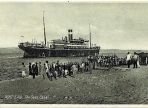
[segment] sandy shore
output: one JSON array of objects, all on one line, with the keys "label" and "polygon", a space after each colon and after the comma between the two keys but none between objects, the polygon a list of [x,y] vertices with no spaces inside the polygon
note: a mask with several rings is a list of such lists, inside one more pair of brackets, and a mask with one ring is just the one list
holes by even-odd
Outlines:
[{"label": "sandy shore", "polygon": [[45,81],[41,76],[37,77],[34,81],[32,78],[23,78],[15,80],[7,81],[1,81],[0,84],[0,103],[28,103],[32,104],[36,103],[43,104],[41,103],[58,104],[144,104],[148,103],[148,67],[146,66],[141,66],[143,67],[137,69],[117,68],[119,67],[108,70],[105,70],[101,69],[93,71],[93,74],[85,73],[77,74],[74,78],[70,77],[66,78],[58,78],[58,80],[49,81],[46,77]]}]

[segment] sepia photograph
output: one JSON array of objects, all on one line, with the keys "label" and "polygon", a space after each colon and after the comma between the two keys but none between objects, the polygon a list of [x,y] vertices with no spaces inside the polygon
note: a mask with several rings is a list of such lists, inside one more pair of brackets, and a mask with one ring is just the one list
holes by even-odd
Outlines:
[{"label": "sepia photograph", "polygon": [[80,105],[125,105],[129,104],[148,105],[148,3],[108,3],[86,2],[59,2],[55,3],[51,2],[0,2],[0,104],[52,104],[57,105],[61,104]]}]

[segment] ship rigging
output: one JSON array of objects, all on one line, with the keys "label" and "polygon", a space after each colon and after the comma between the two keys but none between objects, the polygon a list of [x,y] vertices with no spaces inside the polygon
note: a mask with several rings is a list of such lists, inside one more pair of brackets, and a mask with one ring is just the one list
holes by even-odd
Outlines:
[{"label": "ship rigging", "polygon": [[47,45],[46,30],[45,26],[44,11],[43,12],[43,25],[44,29],[43,31],[44,37],[44,43],[40,43],[24,42],[19,43],[18,47],[24,51],[24,57],[60,57],[77,56],[83,56],[94,55],[99,54],[100,48],[99,46],[92,46],[91,39],[91,28],[89,23],[89,40],[84,39],[80,37],[77,39],[73,37],[73,31],[72,29],[68,29],[68,35],[61,39],[58,39],[52,40],[50,46]]}]

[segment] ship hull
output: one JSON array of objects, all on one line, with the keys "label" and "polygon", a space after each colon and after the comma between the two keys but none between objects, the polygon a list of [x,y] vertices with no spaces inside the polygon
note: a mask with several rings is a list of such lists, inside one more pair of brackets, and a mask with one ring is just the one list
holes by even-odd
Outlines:
[{"label": "ship hull", "polygon": [[99,54],[100,48],[94,48],[88,49],[90,48],[86,49],[87,48],[83,49],[56,49],[44,48],[40,48],[24,47],[20,46],[18,47],[24,51],[24,57],[27,58],[32,58],[36,57],[34,58],[43,57],[84,57],[86,56]]}]

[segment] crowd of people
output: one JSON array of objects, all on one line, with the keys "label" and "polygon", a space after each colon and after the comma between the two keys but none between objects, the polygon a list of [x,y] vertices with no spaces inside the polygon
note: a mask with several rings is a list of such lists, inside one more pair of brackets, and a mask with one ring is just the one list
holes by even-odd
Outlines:
[{"label": "crowd of people", "polygon": [[[40,63],[35,62],[37,63],[32,62],[34,63],[29,63],[29,66],[26,67],[24,63],[22,63],[23,69],[22,73],[22,77],[26,77],[28,73],[28,75],[33,77],[34,80],[36,76],[41,75],[42,75],[42,76],[44,80],[47,76],[47,78],[52,81],[54,77],[55,81],[56,79],[62,77],[67,78],[67,76],[75,77],[75,74],[81,73],[88,72],[91,74],[92,72],[93,66],[94,68],[93,64],[95,64],[91,61],[87,60],[88,61],[84,61],[80,63],[78,62],[73,62],[61,63],[58,61],[54,62],[53,61],[50,65],[48,61],[43,62],[45,63],[38,62]],[[28,70],[28,72],[26,71]],[[27,70],[26,69],[27,67]]]},{"label": "crowd of people", "polygon": [[115,55],[109,56],[104,56],[102,55],[97,58],[98,62],[97,60],[98,66],[103,67],[109,67],[118,66],[127,65],[128,69],[129,68],[131,67],[129,66],[133,64],[133,68],[137,68],[140,67],[140,63],[139,65],[140,60],[139,56],[135,51],[134,54],[132,54],[129,52],[128,52],[126,57],[123,58],[122,56],[121,58]]},{"label": "crowd of people", "polygon": [[[95,69],[96,65],[99,67],[111,67],[115,66],[128,65],[128,68],[130,68],[130,65],[133,64],[133,68],[137,68],[140,67],[139,62],[139,57],[135,51],[133,56],[130,52],[128,52],[126,57],[124,58],[120,58],[115,55],[111,56],[104,56],[102,55],[97,57],[89,56],[86,61],[82,61],[81,63],[77,62],[73,62],[61,63],[59,61],[53,62],[50,65],[48,61],[43,62],[45,63],[38,62],[40,63],[29,63],[28,69],[28,75],[32,76],[34,80],[39,74],[42,75],[42,76],[44,80],[46,76],[49,80],[57,79],[57,77],[62,77],[66,78],[68,76],[75,77],[75,74],[80,73],[82,73],[87,72],[92,73],[92,69]],[[22,73],[22,77],[23,77],[27,76],[26,71],[26,67],[24,63],[22,63],[23,69]]]},{"label": "crowd of people", "polygon": [[98,57],[98,66],[103,67],[108,67],[119,66],[127,64],[126,63],[126,59],[124,58],[120,58],[115,55],[109,56],[104,56],[102,55]]}]

